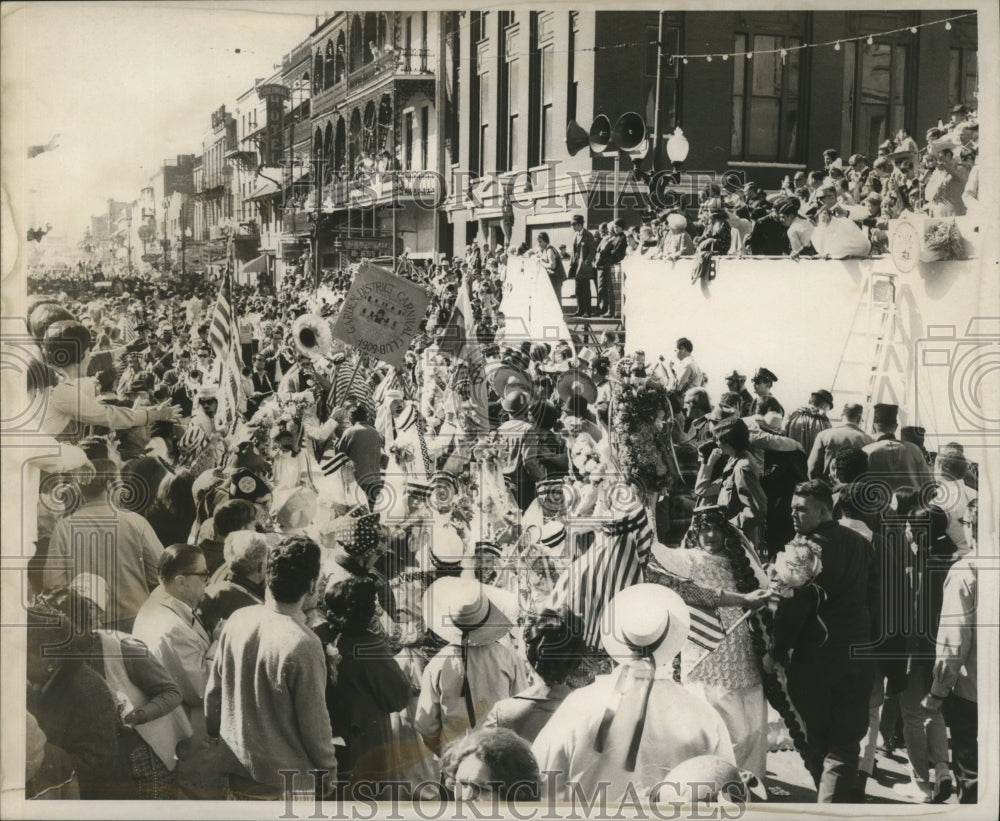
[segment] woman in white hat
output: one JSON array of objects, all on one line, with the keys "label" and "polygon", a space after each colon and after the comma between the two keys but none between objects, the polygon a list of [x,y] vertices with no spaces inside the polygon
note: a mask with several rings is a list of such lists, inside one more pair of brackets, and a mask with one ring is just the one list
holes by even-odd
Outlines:
[{"label": "woman in white hat", "polygon": [[499,640],[512,629],[512,621],[500,606],[511,608],[501,591],[468,578],[445,577],[437,580],[424,594],[423,607],[427,627],[448,642],[427,665],[421,678],[421,690],[414,722],[429,749],[436,753],[480,723],[496,703],[525,689],[527,681],[521,662],[513,651]]},{"label": "woman in white hat", "polygon": [[606,651],[619,665],[611,674],[597,677],[593,684],[570,693],[536,738],[533,748],[541,772],[545,774],[549,800],[567,799],[570,795],[569,782],[591,799],[602,785],[608,784],[608,798],[617,800],[630,790],[646,797],[674,766],[692,757],[711,753],[732,763],[734,759],[730,737],[722,718],[709,704],[674,681],[672,665],[689,632],[689,610],[678,594],[660,585],[640,584],[622,590],[611,601],[604,612],[602,641]]}]

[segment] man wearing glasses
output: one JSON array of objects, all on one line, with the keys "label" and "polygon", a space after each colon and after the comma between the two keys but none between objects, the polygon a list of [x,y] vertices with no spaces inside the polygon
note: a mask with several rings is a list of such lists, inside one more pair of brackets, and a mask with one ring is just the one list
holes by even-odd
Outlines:
[{"label": "man wearing glasses", "polygon": [[181,690],[183,705],[193,728],[193,736],[187,744],[181,744],[177,768],[178,785],[182,798],[225,798],[222,774],[218,762],[218,747],[209,742],[205,726],[204,697],[211,664],[210,649],[213,645],[212,638],[195,615],[195,609],[204,597],[207,583],[210,575],[205,557],[200,548],[185,544],[174,544],[164,549],[158,568],[160,583],[139,611],[133,630],[133,637],[145,643],[151,653],[168,671]]}]

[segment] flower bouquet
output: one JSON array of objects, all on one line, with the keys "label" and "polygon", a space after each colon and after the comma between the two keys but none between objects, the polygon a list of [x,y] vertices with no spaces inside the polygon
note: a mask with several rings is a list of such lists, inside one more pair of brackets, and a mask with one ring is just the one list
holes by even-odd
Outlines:
[{"label": "flower bouquet", "polygon": [[791,597],[796,590],[812,584],[822,569],[822,551],[821,546],[806,536],[798,535],[777,555],[769,570],[771,592],[773,605],[771,609],[776,609],[778,599]]},{"label": "flower bouquet", "polygon": [[924,251],[921,257],[923,261],[953,260],[965,258],[964,243],[960,232],[957,227],[955,219],[951,218],[924,219],[922,244]]}]

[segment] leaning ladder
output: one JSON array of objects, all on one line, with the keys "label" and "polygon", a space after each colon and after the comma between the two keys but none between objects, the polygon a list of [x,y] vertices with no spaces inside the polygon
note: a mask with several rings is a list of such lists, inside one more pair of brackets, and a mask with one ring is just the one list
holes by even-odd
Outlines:
[{"label": "leaning ladder", "polygon": [[904,404],[907,353],[898,307],[897,274],[869,270],[864,274],[864,283],[838,364],[832,388],[837,400],[854,401],[864,405],[863,428],[869,429],[874,403],[890,398],[896,404]]}]

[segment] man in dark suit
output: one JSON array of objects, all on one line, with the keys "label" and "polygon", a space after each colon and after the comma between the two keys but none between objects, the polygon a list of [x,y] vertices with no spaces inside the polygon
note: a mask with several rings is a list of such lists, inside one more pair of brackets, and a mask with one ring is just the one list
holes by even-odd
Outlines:
[{"label": "man in dark suit", "polygon": [[585,229],[583,217],[579,215],[575,215],[572,220],[572,226],[575,233],[571,260],[568,275],[575,278],[575,285],[577,305],[577,310],[574,316],[583,317],[592,315],[592,309],[590,283],[594,276],[594,264],[596,253],[596,242],[592,234]]},{"label": "man in dark suit", "polygon": [[796,533],[820,546],[822,568],[813,583],[795,589],[791,597],[780,599],[774,619],[772,647],[762,660],[765,671],[772,672],[776,662],[786,667],[788,696],[804,722],[808,745],[806,764],[817,787],[817,803],[848,803],[853,799],[861,742],[868,729],[868,704],[875,675],[871,658],[852,658],[852,648],[868,645],[878,637],[880,596],[879,569],[870,540],[833,519],[832,491],[822,480],[813,480],[797,485],[792,502],[792,517]]},{"label": "man in dark suit", "polygon": [[615,305],[613,280],[614,276],[614,267],[619,264],[626,254],[628,247],[627,241],[624,231],[624,222],[620,218],[611,225],[611,232],[607,243],[603,244],[598,255],[597,266],[598,274],[597,297],[597,311],[601,316],[610,317],[614,314]]},{"label": "man in dark suit", "polygon": [[838,451],[846,447],[862,448],[872,442],[872,438],[860,428],[863,414],[863,405],[855,403],[846,403],[842,411],[841,424],[822,431],[815,437],[808,461],[809,478],[833,481],[833,471],[834,459]]},{"label": "man in dark suit", "polygon": [[898,406],[887,404],[875,404],[873,416],[873,429],[876,441],[863,447],[869,459],[869,478],[887,486],[891,492],[902,495],[918,491],[932,480],[931,471],[919,447],[913,443],[897,440],[895,433],[898,426]]}]

